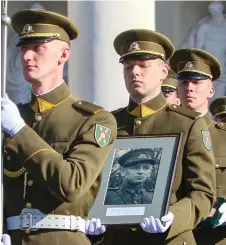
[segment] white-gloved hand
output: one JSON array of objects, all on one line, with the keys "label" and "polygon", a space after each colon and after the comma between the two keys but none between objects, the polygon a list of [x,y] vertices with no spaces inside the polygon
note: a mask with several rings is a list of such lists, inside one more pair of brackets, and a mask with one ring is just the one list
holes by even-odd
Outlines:
[{"label": "white-gloved hand", "polygon": [[85,233],[89,235],[98,235],[102,234],[106,231],[106,227],[103,225],[101,223],[100,219],[93,218],[92,220],[86,220],[85,229]]},{"label": "white-gloved hand", "polygon": [[1,241],[1,245],[11,245],[11,240],[9,235],[5,234],[3,234],[2,237]]},{"label": "white-gloved hand", "polygon": [[1,123],[2,131],[9,134],[11,137],[15,135],[26,125],[24,121],[20,115],[19,111],[16,105],[11,100],[7,99],[1,98]]},{"label": "white-gloved hand", "polygon": [[219,210],[218,211],[222,214],[219,220],[219,224],[216,226],[219,226],[226,222],[226,203],[223,203],[219,208]]},{"label": "white-gloved hand", "polygon": [[[169,212],[168,213],[168,214],[162,217],[161,220],[161,222],[159,218],[155,218],[152,216],[151,216],[148,218],[144,218],[144,222],[140,224],[140,225],[145,232],[152,233],[163,233],[168,230],[171,225],[173,221],[174,217],[173,213]],[[163,222],[165,223],[162,223]]]}]

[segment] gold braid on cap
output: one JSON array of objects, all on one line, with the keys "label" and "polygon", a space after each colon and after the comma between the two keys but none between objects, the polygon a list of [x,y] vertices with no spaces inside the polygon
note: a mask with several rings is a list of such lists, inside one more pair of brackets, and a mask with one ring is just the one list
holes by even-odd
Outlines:
[{"label": "gold braid on cap", "polygon": [[54,37],[58,38],[61,36],[57,33],[33,33],[31,34],[27,34],[20,36],[20,39],[32,37]]}]

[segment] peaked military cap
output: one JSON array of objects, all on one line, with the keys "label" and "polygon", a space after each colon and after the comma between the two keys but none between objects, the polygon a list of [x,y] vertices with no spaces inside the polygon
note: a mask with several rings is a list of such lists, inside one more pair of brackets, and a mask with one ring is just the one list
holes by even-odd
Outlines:
[{"label": "peaked military cap", "polygon": [[182,49],[176,50],[173,56],[171,57],[169,62],[170,66],[176,74],[177,79],[210,79],[213,81],[219,78],[221,74],[221,66],[218,60],[212,55],[204,50],[192,48],[187,48],[189,49]]},{"label": "peaked military cap", "polygon": [[166,79],[164,80],[163,81],[161,86],[161,90],[164,92],[172,92],[176,91],[176,89],[178,85],[178,81],[176,77],[176,73],[171,69],[169,69],[168,75]]},{"label": "peaked military cap", "polygon": [[157,162],[151,158],[153,153],[151,149],[135,149],[137,150],[132,150],[128,152],[121,156],[118,160],[118,162],[121,166],[126,167],[133,165],[138,163],[145,162],[152,164],[154,164]]},{"label": "peaked military cap", "polygon": [[160,33],[153,31],[145,29],[132,29],[121,33],[115,38],[114,43],[114,47],[116,51],[120,56],[120,63],[126,58],[135,58],[139,59],[160,58],[166,60],[171,57],[174,51],[174,47],[171,41],[165,36]]},{"label": "peaked military cap", "polygon": [[13,28],[17,33],[19,37],[19,42],[18,40],[17,46],[29,43],[48,42],[56,39],[64,41],[68,43],[74,39],[78,36],[78,31],[77,27],[70,19],[63,15],[51,11],[32,9],[28,9],[30,10],[25,10],[17,12],[13,15],[11,19]]},{"label": "peaked military cap", "polygon": [[222,97],[217,98],[211,102],[209,107],[210,113],[214,116],[223,115],[221,114],[226,114],[226,96]]}]

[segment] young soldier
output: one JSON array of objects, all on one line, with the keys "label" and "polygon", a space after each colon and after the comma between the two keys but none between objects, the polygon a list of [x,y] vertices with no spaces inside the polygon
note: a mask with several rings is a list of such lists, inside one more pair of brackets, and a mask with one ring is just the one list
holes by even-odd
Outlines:
[{"label": "young soldier", "polygon": [[1,98],[1,127],[6,135],[4,145],[4,212],[8,231],[14,245],[30,245],[43,244],[54,245],[63,244],[72,245],[91,244],[85,235],[85,220],[99,190],[102,169],[104,168],[106,158],[116,137],[116,123],[114,117],[99,106],[73,98],[63,78],[63,68],[70,55],[70,41],[78,36],[77,26],[65,16],[50,11],[38,10],[25,10],[15,13],[12,17],[12,26],[19,36],[17,45],[20,49],[24,78],[32,84],[33,93],[30,103],[19,106],[20,113],[17,107],[11,100]]},{"label": "young soldier", "polygon": [[[209,100],[214,94],[214,88],[212,82],[219,78],[221,74],[221,67],[219,61],[209,53],[203,50],[197,49],[182,49],[176,51],[170,61],[170,66],[177,74],[177,79],[179,80],[178,93],[181,101],[182,107],[187,108],[200,113],[200,117],[203,117],[207,123],[210,134],[212,140],[213,150],[215,157],[216,186],[217,194],[217,198],[226,198],[226,154],[225,148],[226,146],[226,124],[213,122],[210,114],[208,111],[208,104]],[[226,244],[226,228],[222,226],[217,228],[201,228],[194,230],[195,239],[197,244],[202,245]],[[224,215],[225,211],[225,205],[221,205],[220,212],[224,213],[219,221],[213,221],[220,225],[225,221]],[[212,211],[211,215],[215,214]],[[220,202],[220,199],[217,201]],[[215,219],[214,215],[213,219]]]},{"label": "young soldier", "polygon": [[180,101],[178,96],[177,89],[178,82],[176,78],[176,75],[170,68],[168,74],[167,79],[163,80],[161,88],[163,94],[166,100],[169,104],[175,104],[180,105]]},{"label": "young soldier", "polygon": [[125,82],[126,87],[130,95],[129,105],[113,112],[118,124],[118,135],[136,135],[178,133],[183,133],[182,146],[178,160],[179,159],[172,190],[169,211],[165,216],[158,218],[150,216],[144,219],[140,229],[112,229],[108,228],[103,238],[102,244],[120,245],[123,244],[135,245],[139,244],[146,245],[157,245],[170,244],[175,245],[179,244],[194,245],[195,243],[192,231],[198,223],[206,218],[211,210],[215,197],[215,188],[214,159],[208,129],[204,119],[199,117],[197,113],[176,105],[168,105],[161,91],[161,82],[167,77],[168,71],[168,65],[164,62],[173,54],[174,48],[170,40],[160,33],[144,29],[132,29],[119,34],[114,41],[114,46],[116,51],[120,56],[120,63],[122,63]]},{"label": "young soldier", "polygon": [[214,117],[217,122],[222,122],[226,123],[226,96],[222,97],[217,98],[211,102],[210,106],[209,107],[210,112]]}]

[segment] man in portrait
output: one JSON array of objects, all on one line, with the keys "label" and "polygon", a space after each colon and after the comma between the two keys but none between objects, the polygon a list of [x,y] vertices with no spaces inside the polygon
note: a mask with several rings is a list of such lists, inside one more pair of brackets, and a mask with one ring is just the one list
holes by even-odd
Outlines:
[{"label": "man in portrait", "polygon": [[119,158],[118,161],[122,169],[122,178],[123,180],[121,185],[117,188],[111,188],[113,189],[108,188],[105,200],[105,205],[112,205],[133,204],[151,204],[154,190],[151,186],[150,188],[144,187],[145,182],[150,176],[153,170],[153,167],[156,163],[156,161],[152,159],[152,149],[135,149],[137,150],[132,150],[126,153]]}]

